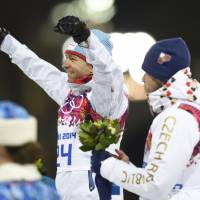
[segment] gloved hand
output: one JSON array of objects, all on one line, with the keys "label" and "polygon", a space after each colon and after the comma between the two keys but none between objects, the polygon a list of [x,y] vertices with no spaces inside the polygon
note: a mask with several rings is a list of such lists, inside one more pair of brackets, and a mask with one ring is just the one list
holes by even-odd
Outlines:
[{"label": "gloved hand", "polygon": [[1,45],[5,37],[9,32],[9,31],[4,28],[0,27],[0,45]]},{"label": "gloved hand", "polygon": [[72,36],[75,42],[79,44],[84,41],[86,41],[90,34],[90,31],[88,27],[87,27],[85,22],[81,21],[78,17],[72,16],[67,16],[62,18],[58,21],[58,22],[56,26],[54,27],[54,31],[62,34],[66,34]]},{"label": "gloved hand", "polygon": [[112,183],[106,179],[101,176],[100,173],[101,161],[102,161],[112,156],[113,155],[106,151],[101,150],[103,151],[94,151],[92,152],[91,161],[91,170],[96,173],[95,181],[97,188],[99,194],[100,200],[111,200],[112,187]]},{"label": "gloved hand", "polygon": [[100,150],[102,151],[94,151],[96,150],[92,151],[91,162],[91,170],[97,174],[100,174],[101,161],[102,161],[112,156],[112,154],[106,151]]}]

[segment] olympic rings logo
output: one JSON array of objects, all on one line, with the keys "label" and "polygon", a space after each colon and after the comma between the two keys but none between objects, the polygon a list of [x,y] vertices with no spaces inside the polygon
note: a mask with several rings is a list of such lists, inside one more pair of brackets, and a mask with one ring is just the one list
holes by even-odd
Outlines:
[{"label": "olympic rings logo", "polygon": [[[76,97],[74,97],[70,100],[67,100],[65,104],[62,106],[61,111],[62,113],[67,114],[71,113],[73,109],[77,109],[81,107],[82,103],[83,103],[84,97],[83,95],[78,96],[81,97],[80,102],[77,106],[76,104],[77,102],[75,100]],[[68,105],[69,105],[70,110],[68,111],[64,111],[63,108]]]}]

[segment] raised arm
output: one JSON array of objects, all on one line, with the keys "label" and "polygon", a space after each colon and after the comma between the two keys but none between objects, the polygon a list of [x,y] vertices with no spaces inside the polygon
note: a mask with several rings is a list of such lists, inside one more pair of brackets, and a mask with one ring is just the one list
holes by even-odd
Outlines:
[{"label": "raised arm", "polygon": [[[88,63],[92,64],[93,68],[93,80],[91,85],[92,89],[91,98],[91,102],[94,109],[101,115],[105,117],[119,118],[125,111],[128,106],[128,99],[124,93],[123,82],[123,75],[118,66],[114,62],[109,52],[105,47],[105,45],[112,50],[112,44],[110,43],[108,38],[106,39],[105,37],[109,37],[108,35],[100,31],[90,31],[87,27],[85,23],[79,20],[79,18],[72,16],[68,16],[59,20],[58,25],[54,28],[60,33],[67,34],[72,36],[75,42],[77,42],[81,47],[85,46],[86,55],[86,59]],[[104,38],[104,46],[102,41],[100,41],[100,37],[97,37],[100,33]]]},{"label": "raised arm", "polygon": [[89,48],[86,48],[86,56],[87,62],[93,64],[93,79],[92,92],[91,101],[95,110],[103,116],[108,117],[112,116],[114,118],[119,118],[123,114],[127,107],[128,101],[124,91],[123,82],[123,75],[119,68],[115,63],[112,58],[112,57],[104,46],[99,40],[93,32],[91,31],[88,41]]},{"label": "raised arm", "polygon": [[15,64],[31,79],[37,83],[40,87],[44,89],[47,94],[55,101],[59,104],[59,105],[63,103],[64,99],[66,96],[68,88],[67,81],[67,77],[66,73],[60,71],[54,66],[44,60],[40,58],[26,46],[22,44],[18,41],[12,36],[4,29],[0,28],[0,45],[1,50],[7,54],[11,59],[11,62]]}]

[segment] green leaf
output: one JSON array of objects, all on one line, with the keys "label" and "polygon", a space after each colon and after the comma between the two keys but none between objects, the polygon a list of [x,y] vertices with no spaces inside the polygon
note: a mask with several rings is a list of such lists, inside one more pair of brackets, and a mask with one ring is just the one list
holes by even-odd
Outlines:
[{"label": "green leaf", "polygon": [[103,145],[102,147],[102,144],[98,143],[95,147],[95,149],[96,151],[103,150],[105,149]]},{"label": "green leaf", "polygon": [[82,145],[84,146],[78,147],[84,152],[90,151],[94,149],[93,147],[86,146]]},{"label": "green leaf", "polygon": [[80,142],[84,145],[86,145],[90,147],[94,147],[95,145],[95,138],[94,138],[87,134],[82,132],[82,133],[79,134],[79,138]]},{"label": "green leaf", "polygon": [[103,134],[105,131],[104,129],[99,129],[97,133],[98,136],[99,134],[99,136]]},{"label": "green leaf", "polygon": [[83,123],[82,123],[79,128],[84,132],[90,133],[90,131],[92,124],[89,122],[91,121]]},{"label": "green leaf", "polygon": [[103,135],[101,135],[99,141],[99,142],[104,148],[105,149],[106,148],[111,144],[108,138],[109,137],[107,137]]}]

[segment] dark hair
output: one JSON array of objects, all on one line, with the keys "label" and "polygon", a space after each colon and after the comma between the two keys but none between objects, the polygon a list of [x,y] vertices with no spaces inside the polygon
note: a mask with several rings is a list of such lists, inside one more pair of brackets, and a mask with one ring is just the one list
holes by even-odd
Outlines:
[{"label": "dark hair", "polygon": [[8,152],[12,160],[17,163],[22,164],[34,164],[36,160],[40,159],[38,158],[43,158],[43,155],[41,145],[37,142],[30,142],[18,147],[5,146],[6,151]]}]

